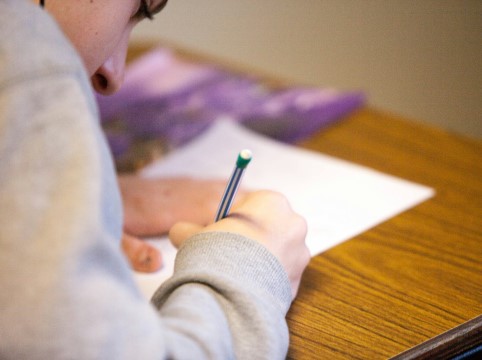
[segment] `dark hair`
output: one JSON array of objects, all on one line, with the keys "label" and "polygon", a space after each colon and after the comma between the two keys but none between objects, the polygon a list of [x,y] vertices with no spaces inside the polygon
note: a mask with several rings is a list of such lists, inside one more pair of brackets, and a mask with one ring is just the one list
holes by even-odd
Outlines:
[{"label": "dark hair", "polygon": [[44,7],[45,3],[45,0],[40,0],[40,6],[43,7]]}]

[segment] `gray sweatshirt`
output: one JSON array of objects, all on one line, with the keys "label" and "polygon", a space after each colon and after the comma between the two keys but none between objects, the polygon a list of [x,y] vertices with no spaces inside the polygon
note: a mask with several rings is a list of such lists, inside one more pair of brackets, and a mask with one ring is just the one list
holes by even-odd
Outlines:
[{"label": "gray sweatshirt", "polygon": [[262,246],[251,240],[231,233],[211,233],[189,239],[178,253],[173,277],[160,287],[150,303],[143,298],[135,283],[127,261],[120,250],[122,226],[122,207],[111,157],[100,127],[97,108],[88,77],[77,54],[50,16],[27,0],[0,0],[0,359],[201,359],[205,358],[276,359],[285,357],[288,345],[288,333],[285,316],[291,302],[289,281],[280,263]]}]

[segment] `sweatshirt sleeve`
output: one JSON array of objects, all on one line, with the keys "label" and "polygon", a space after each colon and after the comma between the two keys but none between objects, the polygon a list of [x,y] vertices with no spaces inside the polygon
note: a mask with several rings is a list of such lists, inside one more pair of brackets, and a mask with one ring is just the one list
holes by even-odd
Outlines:
[{"label": "sweatshirt sleeve", "polygon": [[230,233],[203,233],[189,239],[179,251],[176,259],[174,276],[164,284],[153,296],[153,303],[159,310],[164,324],[171,324],[176,331],[169,334],[168,353],[171,358],[190,358],[182,355],[186,350],[196,358],[284,359],[288,348],[288,332],[285,316],[291,302],[291,292],[287,275],[277,259],[261,245],[249,239]]}]

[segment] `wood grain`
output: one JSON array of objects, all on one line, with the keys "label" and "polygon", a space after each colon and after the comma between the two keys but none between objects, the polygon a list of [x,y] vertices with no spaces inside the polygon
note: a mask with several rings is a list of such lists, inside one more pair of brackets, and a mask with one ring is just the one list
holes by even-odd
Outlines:
[{"label": "wood grain", "polygon": [[292,337],[289,359],[382,359],[391,357],[482,314],[482,143],[421,125],[372,109],[363,109],[337,125],[321,131],[300,146],[341,158],[435,188],[437,193],[435,197],[368,231],[314,258],[305,274],[299,296],[288,316]]},{"label": "wood grain", "polygon": [[[435,188],[435,197],[391,219],[360,235],[313,258],[303,277],[298,297],[288,314],[291,338],[288,359],[384,359],[392,357],[418,345],[418,354],[429,354],[435,342],[425,342],[458,326],[463,326],[451,332],[449,337],[438,337],[438,344],[458,344],[458,349],[464,349],[464,323],[482,314],[482,142],[466,138],[416,123],[407,119],[371,108],[366,108],[321,131],[298,146],[340,158]],[[276,87],[289,85],[286,81],[258,73],[269,84]],[[186,58],[214,61],[205,56],[180,49],[178,53]],[[138,44],[130,53],[135,57],[153,45]],[[234,71],[248,71],[236,65],[213,60]],[[409,357],[403,354],[397,358],[416,358],[413,351]],[[443,346],[438,355],[444,358]]]}]

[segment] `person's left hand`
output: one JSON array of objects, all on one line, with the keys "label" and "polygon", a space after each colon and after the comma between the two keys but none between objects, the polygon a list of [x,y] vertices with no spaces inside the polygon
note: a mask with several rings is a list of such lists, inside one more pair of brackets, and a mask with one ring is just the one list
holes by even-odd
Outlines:
[{"label": "person's left hand", "polygon": [[[138,271],[149,272],[158,270],[162,265],[161,254],[153,247],[138,237],[153,236],[167,233],[174,224],[180,221],[185,221],[198,224],[203,226],[212,223],[226,184],[226,180],[203,180],[187,178],[166,178],[148,179],[133,175],[122,175],[118,178],[124,206],[124,235],[122,241],[122,248],[129,259],[133,268]],[[236,200],[240,200],[246,194],[240,190]]]},{"label": "person's left hand", "polygon": [[139,238],[128,234],[124,232],[122,238],[122,249],[129,261],[133,269],[140,272],[153,272],[159,270],[162,266],[162,254],[156,248]]}]

